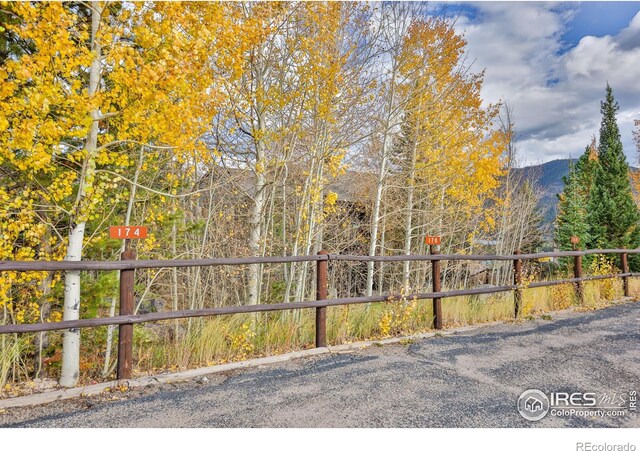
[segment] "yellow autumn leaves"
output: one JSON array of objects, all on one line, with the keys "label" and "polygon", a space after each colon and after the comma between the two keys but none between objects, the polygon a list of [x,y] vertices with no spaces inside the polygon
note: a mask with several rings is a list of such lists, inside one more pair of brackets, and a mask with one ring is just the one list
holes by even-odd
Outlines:
[{"label": "yellow autumn leaves", "polygon": [[460,62],[466,43],[461,35],[457,35],[450,22],[436,18],[415,21],[408,30],[399,58],[400,71],[404,78],[400,88],[401,94],[407,98],[405,120],[410,123],[417,153],[415,164],[411,170],[413,183],[417,186],[429,184],[430,179],[443,189],[431,189],[434,205],[442,203],[439,198],[444,191],[442,207],[462,214],[468,219],[480,213],[487,213],[483,222],[484,228],[491,228],[493,221],[490,211],[484,208],[487,199],[492,197],[499,184],[499,178],[502,174],[501,157],[505,147],[505,137],[500,131],[492,129],[492,122],[498,114],[498,106],[493,104],[483,109],[480,91],[484,74],[470,74]]},{"label": "yellow autumn leaves", "polygon": [[[20,43],[0,64],[0,237],[0,259],[62,259],[70,228],[82,221],[91,221],[84,248],[101,239],[110,220],[122,221],[134,179],[138,190],[131,207],[160,228],[180,211],[177,196],[182,183],[199,192],[198,177],[223,159],[264,179],[260,189],[248,190],[276,197],[274,186],[291,187],[292,199],[284,199],[282,224],[275,224],[274,202],[263,201],[262,216],[271,204],[270,218],[263,222],[283,231],[284,243],[270,247],[267,227],[256,233],[256,247],[277,252],[309,253],[328,218],[340,213],[338,194],[329,184],[345,174],[355,154],[376,154],[380,139],[377,95],[385,91],[385,59],[375,55],[383,52],[371,5],[342,2],[281,3],[173,2],[94,3],[102,8],[98,28],[92,31],[90,10],[86,4],[18,2],[2,4],[14,19],[2,27]],[[465,220],[479,216],[485,228],[493,227],[493,217],[482,208],[498,186],[504,138],[492,128],[497,106],[483,107],[480,92],[483,74],[471,75],[461,65],[465,43],[448,21],[435,18],[414,18],[403,37],[398,57],[397,106],[415,136],[417,157],[411,168],[394,160],[394,170],[402,186],[410,183],[421,197],[441,206],[444,213]],[[5,300],[16,296],[16,280],[2,280],[0,294]],[[90,90],[90,67],[99,60],[99,84]],[[95,149],[87,146],[90,127],[98,122]],[[159,238],[146,244],[148,253],[158,246]],[[34,284],[33,298],[43,291]],[[204,135],[217,135],[207,142]],[[363,193],[364,203],[371,193]]]},{"label": "yellow autumn leaves", "polygon": [[[21,2],[1,2],[11,20],[3,26],[3,32],[17,43],[0,63],[0,220],[0,260],[60,259],[64,255],[70,226],[85,221],[97,221],[96,226],[105,226],[99,219],[113,215],[127,188],[116,175],[129,172],[141,144],[172,150],[175,161],[206,161],[211,157],[205,145],[197,140],[206,131],[222,100],[220,84],[238,76],[246,49],[258,40],[265,30],[255,27],[255,19],[243,20],[242,5],[226,3],[130,3],[126,5],[117,2],[84,4]],[[3,272],[0,276],[0,300],[5,306],[14,301],[28,306],[41,301],[42,293],[51,289],[51,280],[44,274],[19,275]],[[99,123],[96,152],[87,150],[85,143],[96,112]],[[88,71],[99,58],[100,84],[90,94]],[[36,320],[29,309],[14,307],[16,322]],[[100,7],[100,24],[92,34],[90,8]],[[157,152],[149,151],[145,163],[152,167],[158,159]],[[92,51],[92,43],[96,43],[99,52]],[[88,238],[99,237],[93,232]]]}]

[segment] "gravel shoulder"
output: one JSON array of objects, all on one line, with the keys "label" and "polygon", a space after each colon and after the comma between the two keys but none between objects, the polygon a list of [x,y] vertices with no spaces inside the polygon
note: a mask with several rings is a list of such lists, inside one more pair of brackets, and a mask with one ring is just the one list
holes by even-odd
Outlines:
[{"label": "gravel shoulder", "polygon": [[629,302],[594,311],[553,314],[551,320],[541,319],[495,325],[429,338],[347,352],[323,354],[254,368],[213,374],[184,382],[155,385],[31,407],[7,409],[0,414],[0,426],[10,427],[640,427],[640,418],[616,418],[546,417],[536,422],[526,421],[516,410],[517,399],[524,390],[534,388],[547,393],[553,391],[611,393],[627,393],[631,390],[640,391],[640,302]]}]

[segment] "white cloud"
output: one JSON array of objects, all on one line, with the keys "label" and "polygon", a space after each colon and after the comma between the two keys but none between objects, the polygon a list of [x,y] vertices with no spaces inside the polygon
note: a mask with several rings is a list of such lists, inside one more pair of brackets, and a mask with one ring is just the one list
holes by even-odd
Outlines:
[{"label": "white cloud", "polygon": [[472,20],[462,17],[458,22],[457,28],[463,31],[468,42],[468,55],[476,70],[486,69],[483,95],[488,102],[506,100],[513,106],[520,138],[521,161],[531,163],[578,156],[598,131],[600,120],[600,101],[604,96],[607,80],[611,85],[620,106],[618,121],[629,162],[636,163],[635,149],[632,140],[633,119],[640,119],[640,12],[635,16],[627,28],[612,36],[585,36],[575,47],[567,49],[560,39],[579,4],[537,3],[481,2],[472,4],[479,12]]}]

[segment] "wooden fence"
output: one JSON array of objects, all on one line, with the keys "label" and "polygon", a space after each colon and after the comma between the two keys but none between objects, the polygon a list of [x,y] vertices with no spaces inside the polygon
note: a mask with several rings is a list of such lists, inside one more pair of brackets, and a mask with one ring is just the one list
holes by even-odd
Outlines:
[{"label": "wooden fence", "polygon": [[[128,249],[124,251],[120,261],[0,261],[0,271],[120,270],[120,308],[118,316],[43,323],[0,325],[0,334],[17,333],[29,333],[114,325],[119,325],[117,379],[127,379],[131,377],[133,324],[173,319],[312,308],[316,310],[316,347],[326,347],[326,307],[376,302],[390,302],[402,299],[433,299],[434,329],[443,329],[441,302],[443,298],[514,291],[514,317],[518,317],[522,304],[522,290],[570,283],[574,284],[579,300],[583,300],[583,282],[588,281],[622,277],[625,296],[629,296],[629,277],[640,275],[628,271],[628,254],[639,254],[640,249],[604,249],[523,254],[518,251],[513,255],[449,255],[437,253],[435,246],[431,246],[431,255],[361,256],[332,254],[322,251],[317,255],[303,256],[166,260],[135,260],[135,251]],[[224,307],[161,312],[133,315],[134,293],[134,277],[136,269],[289,263],[316,261],[317,293],[314,301]],[[327,299],[328,264],[332,261],[360,261],[387,262],[432,261],[432,291],[400,295],[386,295]],[[453,261],[513,261],[514,275],[512,285],[441,291],[440,263],[444,260]],[[522,261],[552,258],[573,257],[574,277],[569,279],[540,281],[522,285]],[[592,276],[582,276],[582,256],[594,254],[616,254],[620,256],[621,273]]]}]

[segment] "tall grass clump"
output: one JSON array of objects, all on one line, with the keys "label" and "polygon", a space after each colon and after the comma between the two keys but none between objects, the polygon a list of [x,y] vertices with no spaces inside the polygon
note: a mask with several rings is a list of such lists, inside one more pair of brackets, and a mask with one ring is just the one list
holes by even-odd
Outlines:
[{"label": "tall grass clump", "polygon": [[3,391],[5,386],[10,380],[15,381],[23,377],[27,377],[29,370],[29,365],[25,357],[29,347],[29,337],[10,334],[12,335],[0,335],[0,393]]}]

